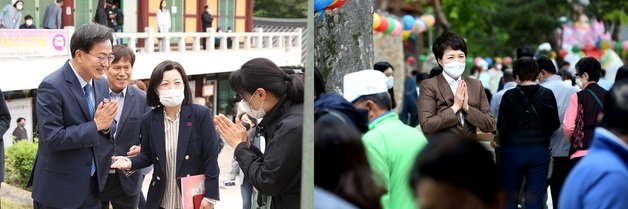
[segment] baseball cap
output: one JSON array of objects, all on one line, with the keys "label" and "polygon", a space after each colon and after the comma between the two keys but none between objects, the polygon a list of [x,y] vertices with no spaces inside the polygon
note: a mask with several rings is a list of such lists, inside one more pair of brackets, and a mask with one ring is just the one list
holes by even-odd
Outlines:
[{"label": "baseball cap", "polygon": [[382,72],[374,70],[368,69],[369,70],[364,70],[347,74],[344,76],[343,83],[343,97],[348,101],[352,103],[357,99],[362,96],[375,94],[380,93],[388,92],[387,83],[386,85],[387,80],[386,76]]}]

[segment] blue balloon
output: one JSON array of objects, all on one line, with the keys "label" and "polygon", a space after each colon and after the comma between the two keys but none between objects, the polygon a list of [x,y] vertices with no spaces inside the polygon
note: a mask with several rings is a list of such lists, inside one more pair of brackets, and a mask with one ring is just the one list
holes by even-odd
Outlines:
[{"label": "blue balloon", "polygon": [[412,29],[414,26],[415,19],[411,16],[409,15],[405,15],[402,20],[403,24],[403,29],[407,31]]},{"label": "blue balloon", "polygon": [[487,57],[484,59],[488,64],[490,66],[492,66],[493,62],[493,59],[489,57]]},{"label": "blue balloon", "polygon": [[314,0],[314,11],[317,12],[325,9],[331,4],[332,4],[334,0]]}]

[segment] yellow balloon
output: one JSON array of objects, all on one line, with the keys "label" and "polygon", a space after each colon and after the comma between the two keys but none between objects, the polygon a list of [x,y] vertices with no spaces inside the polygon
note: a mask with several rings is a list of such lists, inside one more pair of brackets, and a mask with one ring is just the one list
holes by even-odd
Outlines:
[{"label": "yellow balloon", "polygon": [[548,53],[548,57],[551,59],[555,59],[557,54],[556,53],[555,51],[551,51]]},{"label": "yellow balloon", "polygon": [[602,41],[601,44],[600,49],[601,47],[601,51],[606,51],[604,50],[608,49],[609,44],[608,41]]},{"label": "yellow balloon", "polygon": [[421,16],[421,20],[422,19],[426,22],[428,27],[432,27],[435,23],[435,17],[433,15],[429,14]]},{"label": "yellow balloon", "polygon": [[380,16],[376,13],[374,13],[373,16],[373,29],[375,29],[379,27],[381,23],[381,21]]},{"label": "yellow balloon", "polygon": [[402,36],[403,40],[407,40],[412,34],[412,31],[404,31],[406,30],[402,31]]}]

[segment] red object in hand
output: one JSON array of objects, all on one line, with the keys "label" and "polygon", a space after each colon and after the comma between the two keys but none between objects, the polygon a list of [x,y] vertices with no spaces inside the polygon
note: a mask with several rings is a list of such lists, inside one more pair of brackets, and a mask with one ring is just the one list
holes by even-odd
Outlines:
[{"label": "red object in hand", "polygon": [[204,197],[204,195],[202,194],[198,194],[193,196],[193,205],[194,209],[200,209],[202,201],[203,201]]}]

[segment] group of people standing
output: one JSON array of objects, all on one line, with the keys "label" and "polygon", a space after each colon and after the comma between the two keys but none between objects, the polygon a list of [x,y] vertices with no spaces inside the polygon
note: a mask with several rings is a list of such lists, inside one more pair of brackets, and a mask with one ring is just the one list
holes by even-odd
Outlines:
[{"label": "group of people standing", "polygon": [[[11,0],[11,3],[5,6],[0,12],[0,29],[38,29],[35,25],[33,16],[29,15],[24,16],[24,23],[20,24],[22,17],[22,11],[24,8],[24,0]],[[47,6],[44,14],[44,18],[42,22],[42,27],[45,29],[62,29],[62,23],[61,18],[62,12],[63,0],[55,0],[55,2],[51,3]]]}]

